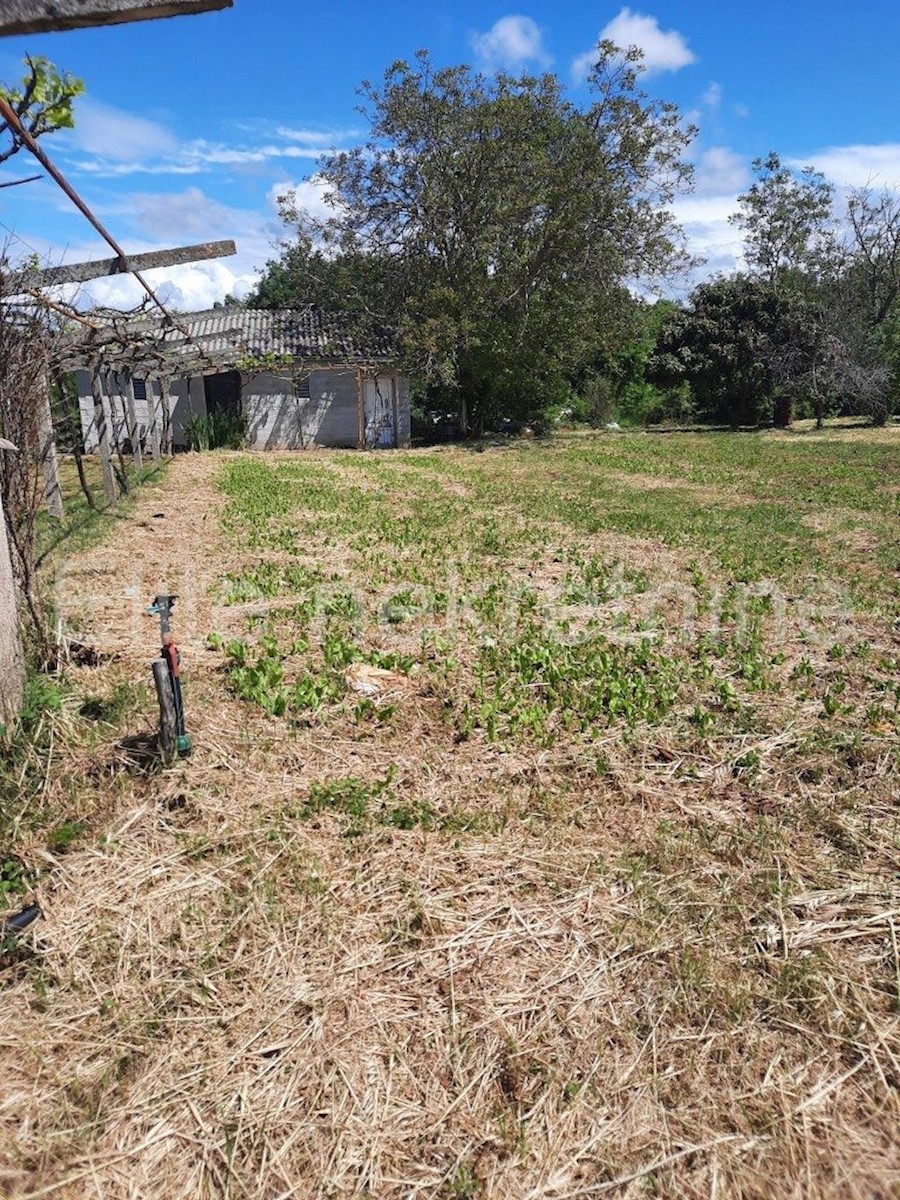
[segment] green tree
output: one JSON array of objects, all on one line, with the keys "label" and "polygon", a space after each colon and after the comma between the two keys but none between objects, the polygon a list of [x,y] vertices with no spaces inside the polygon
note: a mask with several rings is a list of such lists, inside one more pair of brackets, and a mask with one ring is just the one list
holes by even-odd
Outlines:
[{"label": "green tree", "polygon": [[[888,391],[895,405],[900,391],[900,195],[888,189],[877,192],[867,188],[855,190],[848,200],[848,214],[852,240],[852,261],[850,270],[859,321],[869,326],[879,362],[889,377]],[[877,422],[886,419],[890,400],[885,395],[884,402],[873,407],[873,417]]]},{"label": "green tree", "polygon": [[[850,203],[851,225],[855,232],[855,245],[842,234],[835,216],[834,189],[822,174],[809,167],[795,173],[774,153],[753,163],[757,179],[739,199],[739,209],[730,220],[744,231],[747,267],[753,280],[779,297],[785,304],[779,318],[778,337],[764,336],[765,367],[775,394],[777,424],[790,424],[795,403],[810,403],[820,428],[826,414],[848,403],[883,420],[888,374],[880,357],[875,325],[891,293],[891,273],[886,268],[885,242],[891,242],[891,206],[876,204],[860,193]],[[869,296],[860,286],[864,277],[869,285]]]},{"label": "green tree", "polygon": [[[35,138],[57,130],[74,127],[73,101],[85,91],[83,81],[66,72],[61,72],[46,58],[39,56],[24,58],[26,73],[19,86],[0,85],[0,93],[8,102],[28,132]],[[0,120],[0,162],[7,160],[22,148],[21,138],[8,122]]]},{"label": "green tree", "polygon": [[728,219],[743,231],[745,257],[749,274],[778,291],[804,290],[824,273],[832,270],[839,253],[833,214],[834,189],[822,174],[808,166],[798,173],[783,165],[778,154],[772,152],[764,159],[754,160],[753,167],[756,177],[749,189],[738,198],[739,210]]},{"label": "green tree", "polygon": [[263,275],[253,292],[248,295],[245,302],[248,307],[267,309],[290,309],[310,304],[328,311],[339,311],[349,318],[361,343],[372,332],[382,335],[390,325],[391,299],[388,290],[390,279],[390,264],[371,254],[351,252],[326,252],[305,233],[299,233],[295,240],[283,247],[280,257],[269,262]]},{"label": "green tree", "polygon": [[692,293],[687,306],[670,312],[663,321],[657,346],[647,365],[647,376],[660,387],[673,388],[688,382],[701,418],[732,426],[755,425],[771,416],[771,401],[774,388],[771,348],[782,340],[791,308],[770,286],[744,275],[737,274],[700,284]]},{"label": "green tree", "polygon": [[639,51],[621,52],[604,41],[589,80],[593,100],[582,108],[569,100],[556,76],[483,76],[464,66],[436,69],[425,51],[411,65],[400,61],[387,70],[382,87],[363,84],[363,112],[370,122],[370,140],[353,150],[324,156],[318,171],[330,195],[331,213],[324,221],[287,204],[282,213],[305,240],[287,250],[256,293],[259,302],[293,295],[299,267],[311,280],[296,298],[319,294],[320,286],[355,299],[358,310],[396,327],[409,367],[457,396],[463,423],[532,412],[596,351],[598,331],[616,327],[632,280],[667,274],[683,262],[680,235],[666,204],[691,178],[683,153],[693,134],[673,105],[649,99],[638,89]]},{"label": "green tree", "polygon": [[659,389],[650,377],[648,367],[655,353],[663,328],[679,309],[672,300],[660,300],[652,304],[637,299],[632,306],[632,322],[629,334],[607,365],[607,375],[612,382],[614,397],[613,406],[616,418],[630,424],[641,424],[674,417],[682,420],[687,414],[683,389]]}]

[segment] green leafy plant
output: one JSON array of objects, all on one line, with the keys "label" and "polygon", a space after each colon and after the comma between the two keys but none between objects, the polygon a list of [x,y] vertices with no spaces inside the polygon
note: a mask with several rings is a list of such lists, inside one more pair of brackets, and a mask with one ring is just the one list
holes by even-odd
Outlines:
[{"label": "green leafy plant", "polygon": [[190,416],[184,426],[184,431],[189,447],[196,451],[207,451],[220,448],[239,449],[244,446],[246,439],[246,427],[242,416],[223,411],[205,415],[199,414]]}]

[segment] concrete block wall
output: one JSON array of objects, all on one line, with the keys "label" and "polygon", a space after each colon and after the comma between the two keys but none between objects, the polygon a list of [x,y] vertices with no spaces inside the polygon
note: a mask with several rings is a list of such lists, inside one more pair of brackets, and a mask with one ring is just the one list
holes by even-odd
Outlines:
[{"label": "concrete block wall", "polygon": [[[316,446],[356,448],[358,436],[358,386],[355,368],[310,371],[308,398],[295,397],[289,376],[275,372],[244,376],[242,383],[242,408],[247,427],[248,445],[250,449],[302,449]],[[187,444],[186,427],[191,417],[207,415],[203,375],[193,375],[189,381],[184,377],[173,378],[169,386],[174,445],[181,448]],[[96,452],[98,445],[90,373],[79,370],[76,374],[85,451]],[[104,406],[108,428],[123,440],[127,437],[126,407],[122,387],[111,374]],[[162,437],[162,418],[158,380],[147,378],[147,400],[136,400],[136,412],[140,435],[146,446],[151,402],[156,408],[158,426]],[[397,376],[397,443],[402,446],[410,442],[409,381],[405,376]],[[380,386],[389,390],[390,375],[379,377]]]},{"label": "concrete block wall", "polygon": [[315,446],[356,447],[358,433],[356,372],[352,368],[345,371],[313,370],[310,375],[308,399],[294,396],[291,378],[274,373],[267,373],[246,378],[242,388],[242,404],[247,427],[248,444],[251,449],[300,449]]},{"label": "concrete block wall", "polygon": [[[191,415],[206,415],[205,393],[202,376],[193,376],[189,382],[183,377],[172,380],[169,386],[174,445],[181,448],[187,444],[185,429]],[[98,441],[90,374],[87,370],[75,372],[85,452],[97,452]],[[114,375],[110,375],[104,390],[104,410],[107,426],[111,432],[121,430],[123,441],[127,434],[126,410],[122,381],[117,382]],[[148,445],[149,411],[151,399],[156,408],[157,424],[162,438],[162,415],[160,393],[158,380],[148,378],[146,382],[147,400],[136,400],[135,408],[139,431],[144,444]]]}]

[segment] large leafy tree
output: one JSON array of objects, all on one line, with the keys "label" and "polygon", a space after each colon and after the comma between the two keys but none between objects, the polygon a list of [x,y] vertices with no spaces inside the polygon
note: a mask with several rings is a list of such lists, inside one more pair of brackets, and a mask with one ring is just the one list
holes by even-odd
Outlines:
[{"label": "large leafy tree", "polygon": [[891,320],[900,305],[900,196],[889,188],[875,193],[871,188],[856,189],[849,198],[848,215],[852,238],[853,263],[868,309],[868,317],[872,325],[877,327]]},{"label": "large leafy tree", "polygon": [[[850,195],[848,213],[852,242],[851,281],[856,302],[857,324],[868,325],[870,342],[876,347],[878,362],[888,374],[889,388],[895,403],[900,390],[900,195],[888,188],[878,192],[868,188],[857,190]],[[887,403],[873,407],[875,419],[884,419],[887,414]]]},{"label": "large leafy tree", "polygon": [[822,174],[808,166],[798,173],[782,163],[775,152],[753,162],[755,178],[748,190],[738,198],[739,209],[729,220],[743,231],[744,252],[749,274],[777,291],[802,291],[832,269],[840,250],[833,218],[834,189]]},{"label": "large leafy tree", "polygon": [[648,364],[648,375],[658,386],[672,388],[688,382],[701,418],[736,427],[756,424],[770,416],[773,391],[772,348],[781,342],[791,315],[790,305],[769,286],[746,275],[721,276],[695,288],[686,306],[670,312],[663,322],[654,354]]},{"label": "large leafy tree", "polygon": [[287,296],[285,272],[298,284],[294,302],[316,295],[322,281],[343,286],[347,304],[396,328],[409,366],[458,395],[464,420],[536,407],[560,377],[577,370],[596,350],[599,331],[622,327],[630,282],[672,272],[683,260],[680,237],[666,204],[691,178],[683,153],[693,134],[673,105],[648,98],[638,87],[641,54],[603,42],[589,79],[591,103],[576,106],[555,76],[483,76],[464,66],[436,68],[425,51],[413,63],[395,62],[379,87],[364,83],[362,111],[370,123],[370,140],[353,150],[324,156],[318,171],[330,197],[330,216],[320,220],[288,203],[282,212],[302,238],[269,272],[257,297]]},{"label": "large leafy tree", "polygon": [[774,153],[754,163],[755,181],[739,199],[739,208],[731,220],[744,231],[747,268],[755,284],[772,292],[782,303],[778,336],[764,338],[765,365],[776,399],[776,416],[781,424],[789,423],[795,401],[810,403],[820,426],[828,411],[847,404],[883,420],[889,375],[884,362],[885,337],[877,330],[893,307],[899,280],[896,206],[889,197],[874,198],[866,191],[854,194],[849,203],[849,230],[836,219],[834,188],[822,174],[808,167],[796,173]]},{"label": "large leafy tree", "polygon": [[759,369],[780,398],[775,413],[778,424],[790,424],[797,400],[811,400],[821,425],[829,400],[837,401],[836,365],[844,358],[840,334],[835,326],[836,302],[843,273],[843,248],[833,216],[834,188],[823,176],[810,167],[798,172],[791,169],[774,152],[754,162],[755,181],[738,199],[738,209],[730,219],[744,234],[744,252],[749,280],[758,291],[780,298],[789,310],[789,319],[782,320],[777,337],[761,328]]}]

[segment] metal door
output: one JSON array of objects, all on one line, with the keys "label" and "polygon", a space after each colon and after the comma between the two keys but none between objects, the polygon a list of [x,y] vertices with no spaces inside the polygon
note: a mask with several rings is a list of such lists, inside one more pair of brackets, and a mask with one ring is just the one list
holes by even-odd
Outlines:
[{"label": "metal door", "polygon": [[392,448],[396,446],[395,418],[391,378],[387,376],[380,376],[376,378],[366,378],[364,389],[365,411],[365,442],[367,449]]}]

